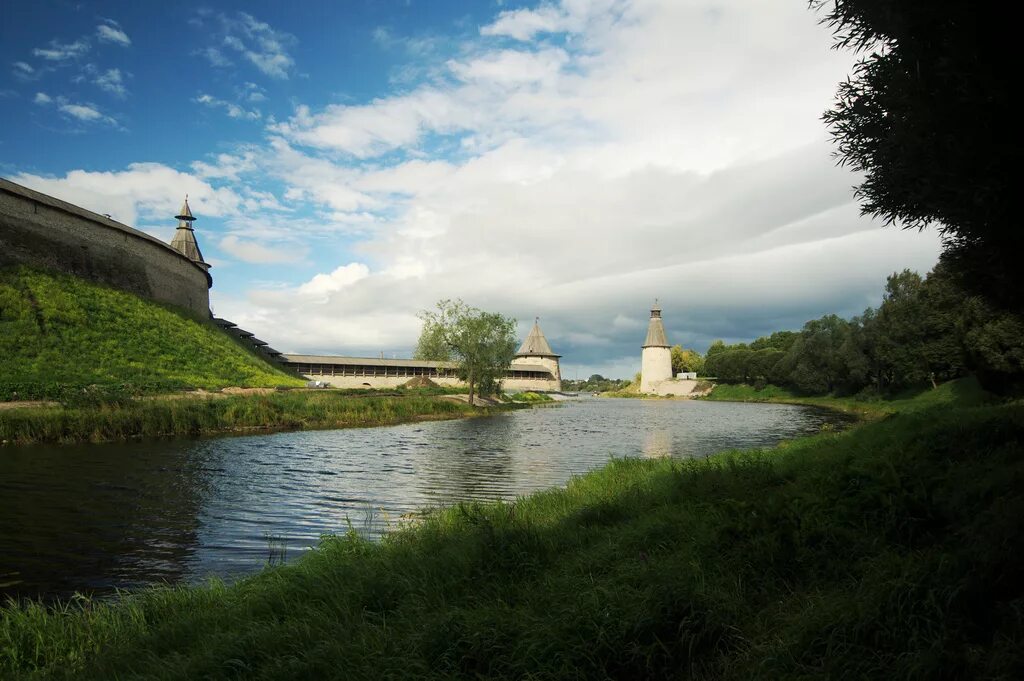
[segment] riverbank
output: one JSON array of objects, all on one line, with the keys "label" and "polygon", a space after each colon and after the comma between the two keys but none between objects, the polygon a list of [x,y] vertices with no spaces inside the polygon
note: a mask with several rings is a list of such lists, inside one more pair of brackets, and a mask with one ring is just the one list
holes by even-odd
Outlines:
[{"label": "riverbank", "polygon": [[151,589],[111,602],[78,601],[62,608],[8,607],[0,611],[0,676],[50,678],[407,678],[439,677],[630,678],[696,677],[733,679],[814,677],[897,678],[1013,678],[1023,665],[1024,605],[1024,408],[1019,404],[969,407],[955,404],[955,390],[946,389],[947,404],[920,402],[846,432],[804,438],[772,449],[722,454],[707,460],[620,460],[557,489],[504,504],[464,504],[428,515],[417,527],[395,532],[376,545],[354,535],[332,538],[294,564],[271,569],[235,584]]},{"label": "riverbank", "polygon": [[385,396],[352,394],[328,390],[293,390],[253,394],[173,395],[78,407],[51,406],[0,411],[0,443],[18,445],[41,443],[102,442],[144,437],[194,436],[284,430],[336,428],[389,425],[422,419],[444,419],[486,414],[510,407],[474,407],[442,395],[397,394],[399,390]]},{"label": "riverbank", "polygon": [[973,376],[942,384],[936,388],[908,392],[889,399],[874,398],[864,399],[853,396],[811,396],[801,395],[786,388],[769,384],[760,388],[747,384],[716,383],[711,391],[698,399],[712,401],[774,403],[823,407],[847,413],[867,420],[880,418],[901,412],[916,411],[942,405],[957,405],[963,407],[980,406],[992,402],[992,396],[984,391]]}]

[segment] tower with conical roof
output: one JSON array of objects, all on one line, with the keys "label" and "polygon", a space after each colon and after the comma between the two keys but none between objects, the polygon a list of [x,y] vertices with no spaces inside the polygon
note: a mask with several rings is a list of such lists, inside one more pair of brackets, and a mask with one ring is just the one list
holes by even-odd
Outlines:
[{"label": "tower with conical roof", "polygon": [[640,393],[654,393],[658,383],[672,378],[671,350],[666,336],[661,313],[661,308],[656,300],[651,312],[646,338],[642,347],[641,380]]},{"label": "tower with conical roof", "polygon": [[511,363],[513,367],[525,365],[542,366],[549,370],[554,378],[555,385],[554,390],[561,391],[559,355],[554,353],[539,325],[539,318],[535,318],[535,323]]},{"label": "tower with conical roof", "polygon": [[191,212],[186,195],[180,214],[175,216],[179,223],[174,236],[170,243],[171,247],[177,250],[208,272],[211,266],[205,262],[196,240],[192,224],[196,219]]}]

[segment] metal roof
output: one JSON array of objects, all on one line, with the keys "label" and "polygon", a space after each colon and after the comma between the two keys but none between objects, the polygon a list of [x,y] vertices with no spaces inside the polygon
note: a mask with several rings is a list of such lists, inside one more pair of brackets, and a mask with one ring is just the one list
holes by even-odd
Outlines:
[{"label": "metal roof", "polygon": [[536,320],[534,325],[516,354],[517,357],[524,356],[561,357],[554,353],[539,326],[539,320]]},{"label": "metal roof", "polygon": [[[456,369],[459,364],[452,362],[406,359],[389,359],[335,356],[287,354],[281,355],[286,362],[298,364],[321,364],[354,366],[417,367],[433,369]],[[551,373],[549,368],[538,365],[517,364],[509,368],[512,370]]]},{"label": "metal roof", "polygon": [[656,302],[654,307],[651,311],[651,315],[646,338],[642,347],[670,347],[666,335],[661,315],[661,309]]},{"label": "metal roof", "polygon": [[175,216],[176,219],[184,221],[194,221],[195,219],[190,210],[187,199],[187,194],[186,196],[183,205],[178,215]]}]

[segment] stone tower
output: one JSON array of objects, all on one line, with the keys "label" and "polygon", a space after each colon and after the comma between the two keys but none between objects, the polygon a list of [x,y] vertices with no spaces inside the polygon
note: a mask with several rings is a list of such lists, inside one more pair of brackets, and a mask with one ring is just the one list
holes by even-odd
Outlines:
[{"label": "stone tower", "polygon": [[534,325],[510,364],[514,367],[518,365],[540,365],[550,370],[557,384],[556,390],[561,390],[560,365],[559,361],[560,355],[554,354],[539,325],[539,318],[537,318]]},{"label": "stone tower", "polygon": [[174,236],[170,243],[171,246],[208,271],[211,266],[205,262],[196,240],[192,223],[196,219],[192,214],[188,206],[187,194],[179,215],[174,216],[180,222]]},{"label": "stone tower", "polygon": [[656,300],[652,309],[646,338],[642,347],[641,380],[640,393],[656,393],[656,385],[661,382],[672,378],[671,350],[667,340],[661,315],[661,309]]}]

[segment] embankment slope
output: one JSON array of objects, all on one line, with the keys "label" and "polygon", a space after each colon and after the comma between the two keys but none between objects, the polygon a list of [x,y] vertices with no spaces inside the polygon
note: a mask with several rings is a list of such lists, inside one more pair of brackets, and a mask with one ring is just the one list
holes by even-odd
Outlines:
[{"label": "embankment slope", "polygon": [[304,385],[302,380],[284,372],[242,346],[209,321],[190,316],[185,312],[71,276],[25,267],[0,269],[0,400],[20,399],[63,398],[68,390],[93,385],[127,385],[133,392],[156,393],[188,388],[218,389],[229,386],[267,387]]}]

